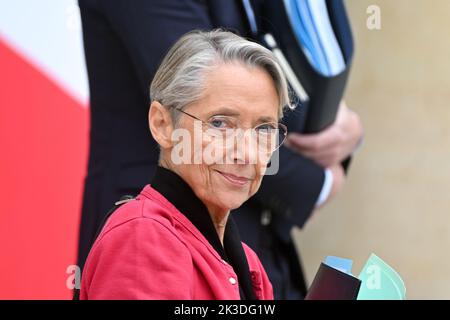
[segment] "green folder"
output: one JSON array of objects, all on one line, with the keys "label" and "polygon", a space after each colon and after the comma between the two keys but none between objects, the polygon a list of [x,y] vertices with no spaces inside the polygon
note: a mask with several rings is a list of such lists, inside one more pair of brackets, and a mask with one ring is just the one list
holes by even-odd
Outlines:
[{"label": "green folder", "polygon": [[406,289],[404,283],[399,274],[380,258],[374,254],[371,254],[358,278],[362,281],[357,300],[406,300]]}]

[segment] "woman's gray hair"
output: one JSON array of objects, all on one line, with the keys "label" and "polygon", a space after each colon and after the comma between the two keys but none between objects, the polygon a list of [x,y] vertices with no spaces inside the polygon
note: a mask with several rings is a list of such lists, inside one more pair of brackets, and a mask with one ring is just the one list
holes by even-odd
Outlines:
[{"label": "woman's gray hair", "polygon": [[[273,80],[279,99],[279,117],[282,118],[284,107],[291,107],[287,83],[282,70],[271,51],[256,43],[229,32],[218,29],[206,32],[197,30],[188,33],[178,40],[166,55],[156,73],[150,87],[150,101],[157,101],[166,107],[182,109],[186,106],[200,99],[205,88],[204,78],[207,72],[221,63],[232,63],[237,62],[252,67],[259,67],[267,71]],[[176,121],[178,117],[174,110],[170,110],[172,117]]]}]

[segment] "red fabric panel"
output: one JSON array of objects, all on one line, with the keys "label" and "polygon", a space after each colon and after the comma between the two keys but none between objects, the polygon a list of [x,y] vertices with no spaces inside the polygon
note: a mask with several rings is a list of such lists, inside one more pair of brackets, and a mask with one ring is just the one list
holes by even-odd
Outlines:
[{"label": "red fabric panel", "polygon": [[0,39],[0,251],[0,299],[66,299],[71,297],[71,293],[66,286],[66,267],[75,263],[79,221],[84,177],[86,168],[88,140],[88,108],[81,105],[36,67],[29,63]]}]

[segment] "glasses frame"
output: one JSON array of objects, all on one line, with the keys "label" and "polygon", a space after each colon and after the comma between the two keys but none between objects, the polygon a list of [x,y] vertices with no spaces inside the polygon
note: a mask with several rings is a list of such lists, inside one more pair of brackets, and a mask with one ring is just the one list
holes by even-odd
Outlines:
[{"label": "glasses frame", "polygon": [[[283,139],[274,150],[271,151],[271,153],[275,152],[277,150],[282,146],[286,139],[288,133],[287,126],[282,123],[278,122],[266,122],[249,129],[253,130],[259,127],[260,126],[267,124],[277,124],[277,126],[283,128],[284,132],[283,137]],[[185,111],[178,108],[172,107],[172,109],[176,110],[192,118],[201,122],[201,123],[209,128],[214,129],[220,129],[218,128],[212,127],[209,122],[203,120]]]}]

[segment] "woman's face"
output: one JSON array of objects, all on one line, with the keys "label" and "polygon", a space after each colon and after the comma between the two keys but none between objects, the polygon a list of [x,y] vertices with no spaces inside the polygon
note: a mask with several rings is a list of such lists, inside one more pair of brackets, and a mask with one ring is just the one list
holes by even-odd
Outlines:
[{"label": "woman's face", "polygon": [[[179,113],[179,119],[175,128],[181,128],[190,132],[191,163],[174,165],[173,169],[188,183],[195,193],[206,205],[209,209],[220,210],[231,210],[239,207],[257,191],[260,185],[269,159],[267,155],[262,155],[255,140],[248,134],[251,130],[246,130],[243,136],[235,139],[228,140],[225,148],[222,144],[205,134],[199,135],[200,122],[185,114]],[[208,74],[205,79],[207,86],[200,100],[185,107],[184,111],[206,122],[213,117],[220,119],[220,116],[226,116],[242,129],[250,129],[260,124],[270,122],[278,122],[278,108],[279,102],[273,80],[267,72],[260,68],[252,68],[239,64],[228,64],[220,65]],[[212,123],[216,127],[229,126],[219,120]],[[177,156],[173,147],[171,152],[165,156]],[[208,155],[213,155],[214,160],[207,159]],[[209,127],[203,125],[204,129]]]}]

